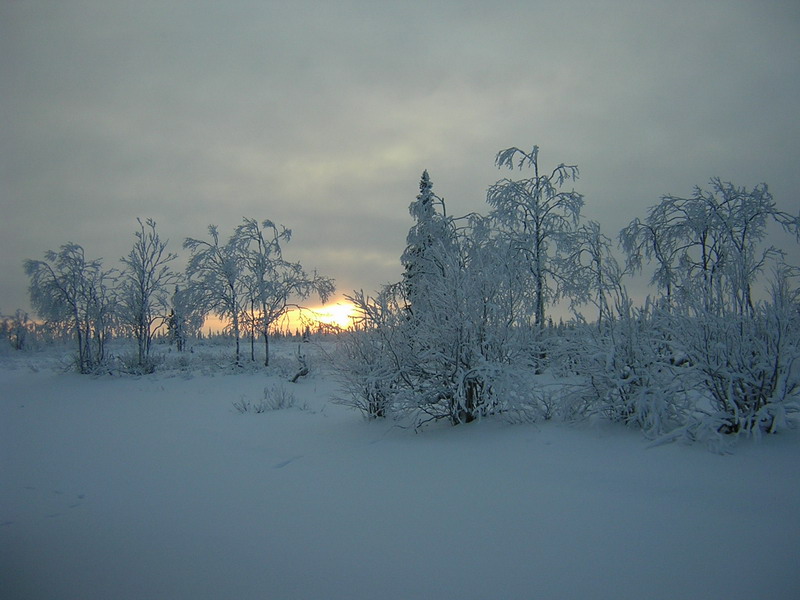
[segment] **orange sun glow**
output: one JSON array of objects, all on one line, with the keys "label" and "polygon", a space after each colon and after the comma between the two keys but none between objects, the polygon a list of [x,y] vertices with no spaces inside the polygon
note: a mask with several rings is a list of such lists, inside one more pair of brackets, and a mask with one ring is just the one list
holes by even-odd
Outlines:
[{"label": "orange sun glow", "polygon": [[342,329],[346,329],[352,327],[352,320],[356,311],[354,305],[345,301],[341,301],[335,303],[309,309],[314,319],[324,324],[331,325]]}]

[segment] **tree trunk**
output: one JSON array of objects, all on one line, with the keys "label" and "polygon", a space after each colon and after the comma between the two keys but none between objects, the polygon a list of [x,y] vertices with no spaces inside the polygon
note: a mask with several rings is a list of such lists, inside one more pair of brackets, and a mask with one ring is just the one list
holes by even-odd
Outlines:
[{"label": "tree trunk", "polygon": [[238,367],[240,364],[240,336],[238,316],[235,312],[233,318],[233,329],[235,340],[235,363]]}]

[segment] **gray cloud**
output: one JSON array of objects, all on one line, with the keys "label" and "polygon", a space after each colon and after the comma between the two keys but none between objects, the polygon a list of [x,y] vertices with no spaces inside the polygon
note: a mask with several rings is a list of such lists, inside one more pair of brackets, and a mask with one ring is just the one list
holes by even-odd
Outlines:
[{"label": "gray cloud", "polygon": [[665,193],[686,194],[715,175],[749,187],[766,180],[783,209],[797,210],[800,121],[796,116],[800,85],[800,13],[795,2],[474,2],[398,3],[160,2],[112,3],[88,0],[68,3],[3,3],[0,7],[0,163],[3,253],[0,262],[0,312],[27,305],[21,261],[72,240],[111,263],[128,251],[137,216],[153,216],[177,252],[185,236],[201,237],[210,222],[229,232],[243,216],[273,219],[295,230],[289,254],[337,279],[342,290],[374,288],[399,276],[399,261],[419,176],[426,167],[454,214],[484,209],[485,188],[503,175],[492,165],[494,154],[503,147],[540,145],[545,164],[578,163],[582,176],[576,187],[587,196],[586,212],[611,236]]}]

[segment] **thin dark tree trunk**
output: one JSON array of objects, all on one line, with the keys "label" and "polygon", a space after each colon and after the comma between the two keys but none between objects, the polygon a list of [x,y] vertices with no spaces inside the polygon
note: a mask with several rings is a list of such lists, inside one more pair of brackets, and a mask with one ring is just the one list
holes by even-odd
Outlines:
[{"label": "thin dark tree trunk", "polygon": [[235,340],[235,363],[238,367],[240,364],[240,335],[239,326],[238,315],[234,313],[233,318],[233,329]]}]

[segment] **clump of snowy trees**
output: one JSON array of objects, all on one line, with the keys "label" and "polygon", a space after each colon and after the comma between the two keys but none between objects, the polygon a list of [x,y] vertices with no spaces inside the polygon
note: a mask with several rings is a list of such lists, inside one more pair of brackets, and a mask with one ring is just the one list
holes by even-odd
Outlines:
[{"label": "clump of snowy trees", "polygon": [[[787,415],[798,411],[800,340],[800,307],[797,282],[798,268],[785,264],[781,249],[763,245],[770,224],[782,227],[800,240],[800,218],[778,210],[765,183],[749,190],[712,178],[709,191],[697,187],[690,198],[666,196],[649,211],[645,221],[633,220],[619,235],[630,269],[641,270],[644,258],[655,261],[652,281],[663,294],[650,312],[651,331],[660,350],[661,369],[673,377],[689,395],[689,408],[679,412],[680,431],[701,437],[711,431],[727,433],[775,431],[786,425]],[[754,295],[766,270],[770,280],[763,298],[757,301]]]},{"label": "clump of snowy trees", "polygon": [[[502,179],[488,189],[489,214],[451,217],[425,171],[410,211],[413,221],[402,258],[403,279],[371,295],[356,291],[349,298],[359,311],[354,329],[343,338],[340,373],[344,394],[340,401],[357,408],[372,419],[393,415],[411,419],[416,427],[435,419],[464,424],[489,414],[505,414],[515,419],[580,418],[601,417],[635,426],[657,440],[685,438],[717,441],[728,434],[775,432],[788,425],[791,415],[800,412],[800,292],[797,268],[784,263],[781,250],[764,244],[768,226],[776,224],[800,238],[800,218],[779,210],[764,183],[749,190],[712,178],[708,191],[698,187],[690,198],[666,196],[641,219],[634,219],[617,236],[625,261],[616,261],[612,240],[602,233],[597,223],[580,219],[584,198],[570,186],[579,176],[578,167],[560,164],[549,172],[541,168],[538,146],[528,152],[512,147],[497,154],[496,166],[522,170],[524,179]],[[650,269],[657,293],[638,305],[627,294],[625,276]],[[569,303],[576,317],[567,325],[553,326],[547,311],[556,302]],[[577,309],[586,304],[594,305],[596,320],[588,323]]]},{"label": "clump of snowy trees", "polygon": [[[451,215],[426,170],[409,210],[413,220],[402,256],[403,278],[371,295],[358,290],[347,297],[358,311],[351,331],[343,332],[337,368],[343,392],[339,400],[371,418],[403,417],[418,427],[435,420],[463,425],[492,414],[518,420],[602,418],[637,428],[655,440],[687,439],[715,443],[733,436],[771,434],[791,425],[800,411],[800,268],[787,263],[782,250],[767,243],[769,228],[782,228],[800,241],[800,217],[779,210],[765,183],[749,189],[716,179],[684,198],[668,195],[624,227],[614,241],[581,215],[585,197],[574,189],[579,167],[562,163],[545,170],[536,145],[529,151],[511,147],[496,154],[496,165],[513,173],[488,187],[488,214]],[[87,258],[82,247],[71,242],[25,263],[33,306],[48,328],[74,339],[77,369],[86,374],[107,367],[107,342],[113,335],[135,339],[137,352],[130,362],[139,373],[156,368],[151,352],[154,333],[165,331],[181,351],[211,313],[228,323],[235,366],[243,363],[242,339],[249,339],[250,361],[255,362],[256,340],[263,342],[264,365],[269,366],[271,333],[294,304],[315,294],[324,302],[334,293],[334,281],[283,257],[292,232],[276,223],[245,218],[227,239],[211,224],[206,237],[184,239],[189,260],[184,271],[174,270],[176,255],[168,251],[152,220],[139,220],[132,247],[117,269],[105,269],[101,260]],[[21,350],[40,325],[21,312],[2,319],[2,334]],[[655,293],[644,299],[632,299],[625,286],[629,276],[647,273]],[[570,307],[574,316],[568,323],[553,324],[554,307]],[[591,320],[581,312],[591,306]]]},{"label": "clump of snowy trees", "polygon": [[195,305],[204,306],[219,317],[229,321],[235,344],[235,362],[240,363],[240,339],[243,322],[251,333],[251,360],[254,360],[254,341],[257,333],[264,340],[265,354],[265,366],[269,366],[269,330],[293,306],[292,299],[305,299],[316,293],[324,304],[333,293],[335,288],[333,279],[314,273],[308,274],[299,263],[292,263],[283,258],[281,244],[290,241],[292,231],[266,220],[261,223],[247,217],[225,244],[221,244],[216,225],[208,226],[209,240],[186,238],[183,248],[190,249],[191,255],[186,271],[188,294],[194,298]]},{"label": "clump of snowy trees", "polygon": [[[258,335],[265,343],[265,366],[269,365],[268,341],[271,329],[296,303],[316,293],[324,304],[334,291],[333,279],[314,273],[308,274],[300,264],[284,259],[282,246],[291,239],[291,231],[268,220],[261,222],[246,217],[225,243],[221,242],[217,226],[209,226],[209,240],[187,238],[183,246],[190,251],[190,258],[184,272],[172,268],[177,255],[167,251],[168,241],[162,240],[152,219],[139,220],[131,251],[121,259],[121,269],[104,269],[101,259],[87,259],[83,247],[70,243],[46,252],[43,260],[25,260],[24,268],[30,279],[29,291],[32,305],[49,330],[62,332],[73,340],[76,348],[75,363],[80,373],[92,373],[107,368],[107,341],[112,337],[128,337],[136,340],[137,352],[129,367],[138,372],[151,372],[156,368],[151,353],[154,334],[166,331],[179,350],[185,349],[187,339],[196,336],[208,315],[213,314],[229,321],[235,343],[234,362],[241,363],[240,340],[242,331],[249,333],[251,341],[251,360],[255,362],[254,341]],[[4,319],[3,326],[15,340],[18,348],[23,348],[28,316],[18,312],[14,319]]]}]

